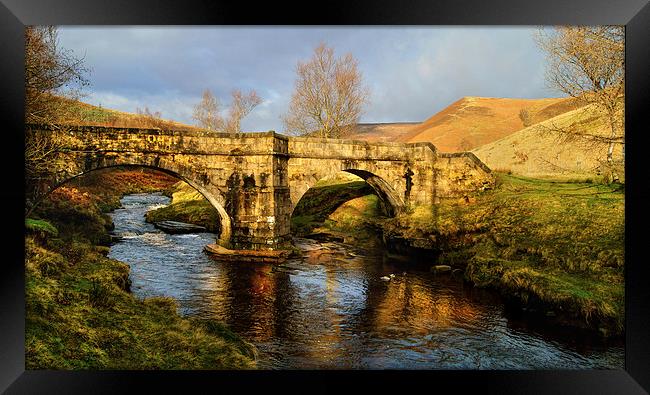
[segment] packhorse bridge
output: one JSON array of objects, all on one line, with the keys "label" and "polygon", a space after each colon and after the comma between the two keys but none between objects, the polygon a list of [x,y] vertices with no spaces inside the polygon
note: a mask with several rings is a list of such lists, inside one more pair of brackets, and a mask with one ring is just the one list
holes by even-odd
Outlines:
[{"label": "packhorse bridge", "polygon": [[42,139],[56,139],[57,148],[56,159],[51,162],[56,175],[45,183],[44,194],[72,178],[94,170],[115,166],[134,165],[154,168],[173,175],[194,187],[218,210],[221,220],[220,245],[236,249],[274,249],[287,244],[290,239],[290,220],[293,210],[304,193],[320,179],[344,171],[360,176],[374,189],[387,213],[393,215],[412,205],[435,205],[440,198],[461,196],[493,185],[494,179],[489,169],[471,153],[440,154],[431,143],[371,143],[363,141],[304,137],[289,137],[272,132],[233,135],[203,131],[166,131],[155,129],[114,128],[93,126],[67,127],[61,131],[39,125],[27,125],[27,131]]}]

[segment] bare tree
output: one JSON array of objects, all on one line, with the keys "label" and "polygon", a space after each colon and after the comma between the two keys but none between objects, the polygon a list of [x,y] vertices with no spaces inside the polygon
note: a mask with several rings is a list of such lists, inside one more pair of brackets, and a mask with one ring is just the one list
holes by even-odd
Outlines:
[{"label": "bare tree", "polygon": [[28,26],[25,30],[25,119],[26,123],[48,124],[51,130],[49,137],[26,129],[25,136],[25,171],[26,215],[30,214],[35,201],[46,189],[47,180],[51,179],[57,166],[55,162],[65,137],[63,121],[70,111],[70,99],[77,99],[82,88],[90,83],[84,75],[89,71],[85,66],[82,58],[77,58],[69,51],[59,47],[57,41],[57,29],[53,26]]},{"label": "bare tree", "polygon": [[297,77],[288,112],[282,118],[287,132],[303,135],[316,133],[322,137],[341,137],[351,132],[358,122],[364,105],[369,101],[369,92],[362,82],[362,75],[357,66],[357,62],[351,53],[335,59],[333,49],[322,43],[314,51],[312,58],[306,63],[298,62],[296,69]]},{"label": "bare tree", "polygon": [[139,116],[133,121],[137,123],[138,127],[149,128],[157,128],[163,130],[169,130],[171,126],[171,122],[163,120],[161,111],[151,111],[147,105],[143,108],[136,107],[136,112]]},{"label": "bare tree", "polygon": [[584,111],[591,111],[607,120],[609,131],[606,135],[598,134],[587,128],[571,127],[551,127],[552,131],[557,133],[566,141],[579,141],[589,144],[607,144],[606,162],[612,181],[616,182],[619,178],[613,158],[614,147],[620,143],[624,154],[624,72],[625,54],[624,50],[625,38],[623,26],[563,26],[554,28],[550,33],[541,28],[536,38],[538,45],[548,54],[547,81],[550,86],[588,105]]},{"label": "bare tree", "polygon": [[224,121],[220,114],[220,104],[218,99],[213,95],[209,89],[206,89],[203,93],[201,102],[194,107],[193,119],[197,120],[199,126],[212,131],[223,129],[224,125]]},{"label": "bare tree", "polygon": [[25,113],[25,120],[29,123],[43,123],[54,124],[61,120],[69,103],[58,98],[63,97],[71,99],[77,99],[81,89],[89,83],[84,74],[89,70],[84,66],[83,58],[76,58],[70,51],[58,47],[57,36],[57,28],[53,26],[28,26],[25,30],[25,90],[26,94]]},{"label": "bare tree", "polygon": [[229,112],[229,116],[225,126],[225,131],[232,134],[241,133],[241,120],[245,117],[258,105],[262,102],[261,96],[260,98],[254,90],[244,95],[240,90],[237,89],[232,91],[232,101]]}]

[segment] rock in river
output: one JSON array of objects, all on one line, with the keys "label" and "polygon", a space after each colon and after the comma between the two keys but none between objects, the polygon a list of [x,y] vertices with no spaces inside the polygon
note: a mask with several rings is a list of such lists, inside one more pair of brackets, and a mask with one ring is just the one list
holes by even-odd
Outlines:
[{"label": "rock in river", "polygon": [[197,225],[186,223],[174,221],[160,221],[153,224],[157,228],[162,230],[167,233],[173,234],[188,233],[193,233],[206,232],[207,230],[205,227]]}]

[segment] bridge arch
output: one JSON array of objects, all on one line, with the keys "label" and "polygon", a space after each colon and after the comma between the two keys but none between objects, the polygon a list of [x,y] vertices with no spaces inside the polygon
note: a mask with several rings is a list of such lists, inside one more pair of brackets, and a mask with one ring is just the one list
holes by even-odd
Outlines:
[{"label": "bridge arch", "polygon": [[361,178],[371,187],[380,201],[381,206],[388,216],[392,217],[401,212],[405,207],[404,201],[396,190],[383,178],[370,171],[356,168],[343,168],[312,176],[309,180],[302,179],[300,183],[294,182],[291,186],[291,197],[292,203],[289,217],[293,216],[293,214],[299,202],[305,194],[321,180],[335,175],[340,172],[344,172],[352,174]]},{"label": "bridge arch", "polygon": [[198,182],[176,171],[161,167],[146,164],[130,163],[120,163],[111,165],[95,166],[69,174],[64,177],[59,179],[46,193],[40,196],[34,206],[36,206],[50,194],[55,190],[73,180],[98,170],[121,167],[132,168],[146,168],[158,171],[169,175],[192,186],[198,192],[216,209],[219,215],[220,223],[220,233],[217,243],[225,247],[229,246],[232,233],[232,220],[226,211],[223,205],[217,198]]},{"label": "bridge arch", "polygon": [[404,209],[404,202],[400,196],[390,184],[380,176],[376,175],[369,171],[358,169],[344,169],[343,171],[353,174],[363,179],[373,189],[380,200],[388,216],[393,217]]}]

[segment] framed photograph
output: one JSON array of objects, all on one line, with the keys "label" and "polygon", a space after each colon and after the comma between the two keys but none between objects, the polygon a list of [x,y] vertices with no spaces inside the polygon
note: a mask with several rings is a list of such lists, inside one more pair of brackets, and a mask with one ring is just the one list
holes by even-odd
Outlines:
[{"label": "framed photograph", "polygon": [[330,392],[353,384],[372,391],[436,385],[492,393],[647,393],[650,389],[647,271],[642,255],[644,215],[642,116],[648,103],[650,15],[648,1],[521,4],[508,0],[489,3],[415,2],[408,4],[329,5],[331,12],[290,16],[285,7],[173,2],[104,3],[70,0],[51,3],[3,1],[1,8],[4,88],[5,160],[7,217],[25,232],[7,232],[0,315],[0,389],[9,393],[120,393],[138,386],[184,391],[189,383],[227,392],[287,387]]}]

